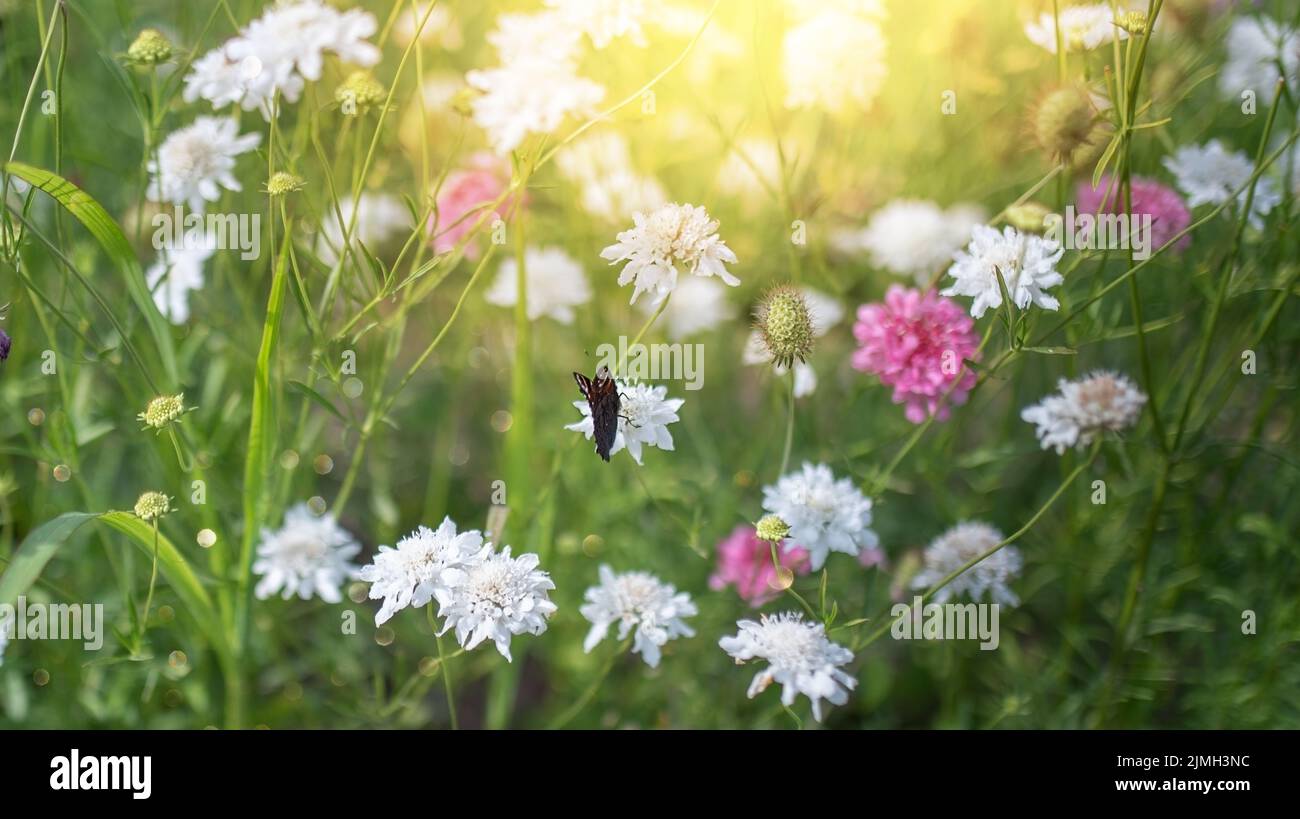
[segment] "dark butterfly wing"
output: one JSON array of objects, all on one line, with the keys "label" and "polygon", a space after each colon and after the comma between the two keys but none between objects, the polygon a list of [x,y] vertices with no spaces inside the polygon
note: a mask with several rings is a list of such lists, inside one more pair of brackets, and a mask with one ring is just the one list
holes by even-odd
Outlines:
[{"label": "dark butterfly wing", "polygon": [[609,375],[606,369],[598,372],[594,381],[577,372],[573,373],[574,378],[590,409],[593,422],[593,435],[597,453],[607,463],[610,459],[610,450],[617,434],[617,424],[621,406],[616,383]]},{"label": "dark butterfly wing", "polygon": [[[621,403],[617,390],[612,388],[603,392],[593,404],[592,411],[595,445],[597,452],[604,461],[610,462],[610,450],[616,438]],[[613,380],[605,382],[613,386]]]},{"label": "dark butterfly wing", "polygon": [[592,404],[593,396],[593,385],[590,379],[581,373],[577,372],[572,372],[573,376],[583,397],[588,401],[589,405]]}]

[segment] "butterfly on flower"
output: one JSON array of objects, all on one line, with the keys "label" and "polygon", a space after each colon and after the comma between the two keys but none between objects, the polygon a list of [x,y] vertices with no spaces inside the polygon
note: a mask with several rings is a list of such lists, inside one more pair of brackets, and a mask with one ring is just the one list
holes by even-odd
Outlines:
[{"label": "butterfly on flower", "polygon": [[602,365],[591,380],[578,371],[573,373],[574,378],[591,411],[596,452],[607,463],[610,459],[610,450],[616,438],[621,405],[618,387],[608,368]]}]

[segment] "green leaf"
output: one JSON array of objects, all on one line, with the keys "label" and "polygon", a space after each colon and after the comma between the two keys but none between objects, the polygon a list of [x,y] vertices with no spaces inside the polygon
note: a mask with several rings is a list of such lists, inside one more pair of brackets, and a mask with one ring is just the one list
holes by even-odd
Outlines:
[{"label": "green leaf", "polygon": [[1076,355],[1078,351],[1070,347],[1060,346],[1045,346],[1041,347],[1026,347],[1020,348],[1025,352],[1029,352],[1050,355]]},{"label": "green leaf", "polygon": [[1099,186],[1101,178],[1117,150],[1121,141],[1121,137],[1117,134],[1109,143],[1094,170],[1092,181],[1092,188],[1095,189]]},{"label": "green leaf", "polygon": [[[78,512],[68,512],[40,525],[25,538],[0,579],[0,603],[13,603],[33,585],[61,547],[87,522],[97,519],[128,535],[145,554],[152,558],[155,540],[153,527],[128,512],[113,511],[101,514]],[[157,539],[158,560],[160,572],[218,653],[228,657],[228,643],[218,621],[210,596],[184,557],[166,537],[159,532]]]},{"label": "green leaf", "polygon": [[286,236],[281,245],[273,274],[254,377],[251,414],[245,463],[242,505],[244,524],[238,568],[240,589],[236,612],[236,633],[241,646],[247,634],[248,610],[251,605],[251,569],[255,544],[266,501],[264,490],[275,437],[272,394],[274,389],[271,374],[278,345],[291,246],[290,236]]},{"label": "green leaf", "polygon": [[169,327],[154,303],[141,267],[124,233],[103,207],[91,196],[57,174],[18,162],[8,162],[3,166],[6,172],[24,180],[48,194],[89,231],[120,270],[134,305],[143,317],[153,339],[170,389],[179,384],[174,350]]},{"label": "green leaf", "polygon": [[352,426],[351,422],[327,399],[318,392],[301,381],[291,379],[287,381],[288,386],[304,395],[330,412],[346,424]]},{"label": "green leaf", "polygon": [[68,512],[40,525],[23,540],[0,578],[0,603],[12,604],[31,587],[39,577],[44,568],[63,544],[85,523],[97,517],[95,513]]},{"label": "green leaf", "polygon": [[[221,628],[210,596],[185,558],[166,536],[159,532],[157,536],[157,550],[159,571],[190,614],[208,637],[216,651],[225,654],[228,650],[225,634]],[[103,522],[125,534],[152,560],[155,544],[154,528],[131,513],[111,510],[98,516]]]}]

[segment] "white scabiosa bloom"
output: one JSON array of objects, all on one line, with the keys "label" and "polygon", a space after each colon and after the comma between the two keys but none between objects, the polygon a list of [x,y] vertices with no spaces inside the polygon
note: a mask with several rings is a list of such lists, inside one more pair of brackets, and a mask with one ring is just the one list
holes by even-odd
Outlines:
[{"label": "white scabiosa bloom", "polygon": [[842,235],[837,244],[841,250],[864,250],[874,265],[897,275],[910,276],[921,286],[927,286],[935,274],[950,264],[955,253],[967,243],[975,226],[983,221],[983,211],[976,206],[961,205],[945,210],[932,201],[898,198],[876,211],[863,229]]},{"label": "white scabiosa bloom", "polygon": [[782,64],[787,90],[785,103],[788,108],[820,107],[832,113],[850,113],[869,109],[879,92],[888,73],[885,57],[887,47],[885,38],[874,16],[858,13],[842,4],[829,6],[790,28],[784,36],[782,47]]},{"label": "white scabiosa bloom", "polygon": [[1220,91],[1225,98],[1239,100],[1245,91],[1251,90],[1259,100],[1271,100],[1276,82],[1282,75],[1279,71],[1280,65],[1293,88],[1300,73],[1300,32],[1285,26],[1266,16],[1257,17],[1243,16],[1234,20],[1226,38],[1227,57],[1219,72],[1218,82]]},{"label": "white scabiosa bloom", "polygon": [[[611,457],[625,447],[638,465],[642,465],[642,447],[649,446],[670,451],[674,449],[674,442],[667,425],[680,420],[677,412],[684,403],[684,399],[667,397],[667,386],[652,386],[642,383],[628,383],[618,379],[616,384],[621,396],[621,408],[614,442],[610,449]],[[573,405],[583,413],[583,420],[565,426],[565,429],[582,433],[590,441],[594,436],[594,427],[590,407],[586,401],[575,401]]]},{"label": "white scabiosa bloom", "polygon": [[1035,431],[1043,449],[1054,448],[1059,455],[1070,447],[1085,448],[1106,431],[1120,431],[1137,424],[1147,399],[1126,376],[1106,371],[1099,371],[1074,381],[1060,380],[1058,393],[1047,396],[1038,403],[1022,410],[1021,419],[1035,425]]},{"label": "white scabiosa bloom", "polygon": [[159,147],[157,157],[149,160],[148,169],[151,175],[148,190],[150,201],[187,205],[194,213],[203,213],[207,202],[214,202],[220,197],[221,189],[240,192],[241,186],[233,173],[237,156],[254,149],[260,142],[261,134],[253,133],[239,135],[237,123],[227,118],[201,116],[193,123],[170,134]]},{"label": "white scabiosa bloom", "polygon": [[569,115],[590,113],[595,105],[603,99],[604,89],[598,83],[574,75],[571,65],[557,61],[539,60],[517,62],[494,68],[468,72],[467,84],[482,93],[471,101],[472,119],[487,133],[490,143],[499,154],[507,154],[517,148],[530,133],[551,134]]},{"label": "white scabiosa bloom", "polygon": [[[988,524],[976,521],[959,523],[934,539],[924,551],[922,568],[913,579],[911,585],[913,589],[926,589],[940,582],[972,560],[996,547],[1005,538],[1001,532]],[[980,601],[987,594],[991,602],[1014,606],[1020,601],[1007,585],[1018,576],[1022,567],[1022,556],[1015,547],[1005,546],[965,571],[934,594],[933,601],[941,604],[952,598],[967,595],[974,601]]]},{"label": "white scabiosa bloom", "polygon": [[156,260],[145,272],[146,282],[151,291],[155,303],[162,315],[174,324],[185,324],[190,316],[189,297],[191,292],[202,288],[204,284],[203,265],[216,251],[216,241],[214,235],[205,233],[196,241],[191,241],[188,235],[178,248],[164,243]]},{"label": "white scabiosa bloom", "polygon": [[820,722],[822,718],[821,700],[826,700],[836,706],[847,702],[848,694],[856,685],[856,680],[841,668],[852,661],[854,655],[848,649],[828,640],[823,624],[804,621],[800,613],[783,612],[772,616],[763,615],[758,622],[747,620],[738,621],[738,634],[721,638],[718,645],[740,664],[753,660],[763,660],[770,664],[755,675],[746,694],[751,700],[774,682],[782,685],[781,703],[789,708],[801,692],[810,699],[814,718]]},{"label": "white scabiosa bloom", "polygon": [[555,587],[547,572],[538,569],[539,556],[529,553],[512,558],[510,546],[505,546],[500,553],[493,553],[491,545],[485,545],[465,571],[463,579],[446,605],[440,606],[439,615],[446,619],[439,635],[452,629],[460,646],[470,651],[490,638],[502,656],[511,661],[510,646],[512,636],[525,633],[539,635],[547,629],[547,618],[556,611],[556,605],[549,600],[548,592]]},{"label": "white scabiosa bloom", "polygon": [[820,569],[832,551],[856,555],[864,548],[876,548],[879,542],[876,533],[870,529],[872,501],[863,495],[848,478],[836,480],[830,468],[823,464],[804,463],[801,470],[781,477],[775,484],[764,488],[763,510],[778,516],[790,526],[790,541],[808,550],[813,571]]},{"label": "white scabiosa bloom", "polygon": [[547,134],[555,130],[568,116],[589,114],[604,97],[604,87],[576,74],[578,39],[582,32],[570,25],[556,11],[534,14],[504,14],[497,18],[497,27],[487,38],[497,49],[501,62],[499,66],[467,72],[466,82],[479,93],[470,103],[472,118],[487,134],[490,143],[499,154],[508,154],[520,145],[529,134]]},{"label": "white scabiosa bloom", "polygon": [[[1108,2],[1095,4],[1060,7],[1059,18],[1061,40],[1067,52],[1086,50],[1092,50],[1117,38],[1121,40],[1127,39],[1127,32],[1115,24],[1112,10]],[[1037,19],[1025,23],[1024,31],[1030,41],[1053,54],[1057,53],[1057,17],[1050,11],[1042,13]]]},{"label": "white scabiosa bloom", "polygon": [[[1186,194],[1189,208],[1204,204],[1217,205],[1230,201],[1235,194],[1238,205],[1243,207],[1248,193],[1248,183],[1254,171],[1254,163],[1244,152],[1227,150],[1219,140],[1214,139],[1202,146],[1188,145],[1180,147],[1172,156],[1163,159],[1164,167],[1175,176],[1177,186]],[[1257,229],[1263,227],[1263,219],[1281,200],[1280,192],[1272,179],[1261,177],[1256,182],[1254,198],[1248,222]]]},{"label": "white scabiosa bloom", "polygon": [[[525,270],[527,293],[527,317],[533,321],[545,316],[566,325],[571,324],[575,315],[573,307],[590,301],[591,291],[581,265],[563,249],[556,247],[530,247],[525,250]],[[489,304],[505,307],[513,307],[517,300],[517,260],[511,257],[503,261],[496,280],[485,296]]]},{"label": "white scabiosa bloom", "polygon": [[189,103],[203,97],[217,109],[237,103],[245,110],[259,110],[269,121],[277,97],[291,103],[297,102],[307,81],[319,80],[327,54],[335,54],[341,61],[367,67],[379,62],[380,50],[366,39],[378,31],[377,20],[368,12],[356,9],[340,11],[319,0],[298,0],[275,5],[242,29],[240,33],[195,61],[185,79],[184,99]]},{"label": "white scabiosa bloom", "polygon": [[972,230],[972,239],[969,246],[955,255],[955,260],[947,274],[956,281],[941,294],[974,297],[970,311],[971,316],[978,319],[990,308],[998,309],[1003,303],[998,278],[1000,274],[1013,303],[1022,310],[1032,305],[1051,311],[1059,309],[1059,301],[1045,291],[1062,283],[1064,278],[1055,267],[1065,251],[1055,241],[1017,231],[1014,227],[1005,226],[1001,232],[987,225],[976,225]]},{"label": "white scabiosa bloom", "polygon": [[596,49],[603,49],[616,39],[626,36],[634,45],[646,45],[641,25],[647,14],[646,0],[545,0],[547,6],[555,10],[564,21],[587,34]]},{"label": "white scabiosa bloom", "polygon": [[317,515],[303,502],[287,510],[282,527],[277,530],[263,529],[252,571],[261,578],[254,590],[256,597],[261,600],[279,592],[285,600],[296,594],[304,600],[316,595],[330,604],[342,601],[342,586],[348,580],[356,576],[357,568],[350,560],[360,552],[360,544],[340,526],[332,514]]},{"label": "white scabiosa bloom", "polygon": [[[364,192],[359,197],[360,205],[351,229],[354,249],[362,245],[373,252],[383,243],[412,228],[412,217],[410,211],[394,196],[382,193]],[[332,265],[338,261],[343,245],[344,232],[353,219],[354,205],[351,195],[340,198],[338,212],[329,206],[323,215],[317,248],[317,254],[324,263]]]},{"label": "white scabiosa bloom", "polygon": [[635,571],[617,574],[606,564],[599,567],[600,583],[587,589],[584,596],[586,603],[580,607],[580,613],[593,624],[584,642],[584,651],[588,653],[603,640],[612,624],[618,623],[617,638],[622,641],[635,630],[632,652],[641,654],[646,664],[653,668],[659,665],[662,647],[671,639],[695,636],[683,618],[697,615],[697,609],[687,593],[681,592],[648,573]]},{"label": "white scabiosa bloom", "polygon": [[[727,287],[713,278],[688,277],[678,284],[675,297],[664,311],[663,318],[669,337],[678,340],[711,330],[734,317],[736,308],[727,300]],[[648,315],[654,312],[654,304],[642,300],[640,310]]]},{"label": "white scabiosa bloom", "polygon": [[436,531],[422,526],[397,542],[396,547],[381,546],[370,565],[363,567],[358,574],[358,578],[370,584],[369,599],[382,599],[383,603],[376,617],[376,625],[381,625],[405,607],[420,607],[435,599],[442,608],[452,602],[452,590],[464,583],[466,569],[480,559],[484,544],[483,534],[476,529],[458,533],[456,524],[447,516]]},{"label": "white scabiosa bloom", "polygon": [[739,286],[739,280],[726,269],[725,264],[737,262],[737,258],[717,234],[719,223],[710,217],[704,207],[687,204],[669,203],[649,213],[637,212],[633,214],[634,227],[616,234],[617,243],[607,247],[599,255],[613,264],[626,261],[618,280],[619,286],[634,285],[632,304],[642,292],[651,294],[654,304],[659,304],[676,288],[680,265],[688,273],[700,276],[718,276],[728,286]]}]

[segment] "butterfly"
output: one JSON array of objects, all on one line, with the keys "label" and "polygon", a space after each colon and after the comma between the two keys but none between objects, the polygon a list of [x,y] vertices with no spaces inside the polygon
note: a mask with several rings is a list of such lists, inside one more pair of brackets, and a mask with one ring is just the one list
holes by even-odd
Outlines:
[{"label": "butterfly", "polygon": [[588,403],[591,413],[596,452],[606,462],[610,462],[610,450],[617,434],[621,405],[618,388],[607,367],[602,366],[597,371],[593,379],[589,379],[581,373],[575,371],[573,375],[580,391]]}]

